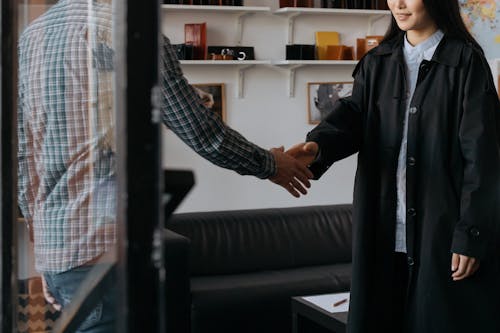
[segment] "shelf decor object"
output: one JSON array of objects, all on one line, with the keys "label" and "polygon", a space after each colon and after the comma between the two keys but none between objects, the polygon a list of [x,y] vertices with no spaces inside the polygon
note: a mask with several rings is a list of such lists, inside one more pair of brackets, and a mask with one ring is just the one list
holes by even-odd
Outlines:
[{"label": "shelf decor object", "polygon": [[345,8],[344,1],[345,0],[322,0],[321,3],[321,7],[324,8]]},{"label": "shelf decor object", "polygon": [[243,0],[163,0],[163,4],[178,5],[205,5],[226,6],[243,6]]},{"label": "shelf decor object", "polygon": [[[227,32],[235,34],[234,43],[226,42],[241,48],[242,33],[245,20],[249,15],[271,13],[278,17],[283,17],[288,25],[288,38],[287,42],[282,43],[288,46],[294,44],[294,27],[295,19],[308,16],[354,17],[366,19],[368,36],[374,35],[371,30],[378,20],[390,17],[391,13],[387,10],[365,9],[323,8],[305,7],[287,7],[279,8],[271,12],[271,8],[263,6],[230,6],[208,5],[163,4],[162,9],[166,15],[173,15],[195,13],[210,16],[226,15],[232,19],[227,21],[228,25],[235,17],[236,29],[232,29],[228,26]],[[214,69],[215,76],[219,68],[235,68],[237,87],[235,91],[237,98],[244,98],[244,91],[245,75],[247,71],[257,66],[265,66],[287,74],[288,96],[292,98],[295,94],[295,80],[297,70],[312,67],[338,68],[344,70],[354,69],[358,60],[316,60],[308,55],[309,60],[299,59],[306,58],[303,54],[292,58],[289,52],[289,59],[259,60],[249,60],[248,56],[244,61],[227,58],[223,62],[216,52],[213,60],[181,60],[182,67],[189,67],[197,66]],[[343,55],[339,58],[354,58],[342,51]],[[373,4],[375,0],[371,2],[373,8],[380,8]],[[315,53],[315,46],[313,44],[314,51],[308,53]],[[382,3],[386,0],[376,0]],[[298,1],[297,5],[303,4]],[[337,0],[341,2],[346,0]],[[363,38],[363,47],[365,42]]]},{"label": "shelf decor object", "polygon": [[236,45],[241,45],[242,36],[243,28],[243,23],[245,18],[252,15],[256,13],[263,13],[270,12],[270,7],[256,6],[203,6],[185,5],[163,4],[161,9],[169,13],[175,14],[176,12],[181,13],[190,12],[213,13],[217,13],[232,14],[236,16],[236,29],[234,30],[236,34]]},{"label": "shelf decor object", "polygon": [[328,115],[337,101],[341,98],[347,97],[352,94],[353,86],[353,82],[308,82],[307,87],[308,104],[307,107],[309,124],[317,124]]},{"label": "shelf decor object", "polygon": [[220,117],[223,122],[226,122],[226,111],[225,88],[225,83],[198,83],[193,85],[196,89],[203,92],[204,94],[200,96],[205,107],[206,107]]},{"label": "shelf decor object", "polygon": [[286,45],[286,59],[289,60],[315,60],[315,57],[316,49],[315,45],[303,44],[293,44],[291,45]]},{"label": "shelf decor object", "polygon": [[174,44],[173,47],[175,48],[177,56],[179,60],[193,60],[193,47],[192,45],[182,44]]},{"label": "shelf decor object", "polygon": [[391,12],[387,10],[359,9],[314,8],[295,8],[287,7],[277,9],[273,14],[285,17],[288,21],[288,37],[287,44],[294,44],[294,33],[295,21],[298,17],[308,15],[319,15],[342,16],[356,16],[367,17],[367,35],[372,35],[373,25],[380,19],[390,16]]},{"label": "shelf decor object", "polygon": [[194,23],[190,24],[185,24],[185,45],[193,45],[193,60],[203,60],[207,58],[207,52],[206,41],[207,35],[206,30],[206,23]]},{"label": "shelf decor object", "polygon": [[[328,46],[338,46],[340,43],[340,37],[338,32],[334,31],[317,31],[315,34],[317,54],[317,60],[334,60],[328,57]],[[340,57],[335,59],[341,59]]]},{"label": "shelf decor object", "polygon": [[384,10],[388,10],[387,1],[385,0],[322,0],[322,8],[333,8],[356,9],[367,9]]},{"label": "shelf decor object", "polygon": [[280,8],[287,7],[314,7],[314,1],[312,0],[280,0]]},{"label": "shelf decor object", "polygon": [[222,56],[229,55],[233,58],[230,60],[238,60],[242,61],[255,60],[254,47],[244,46],[208,46],[208,54],[210,59],[213,59],[213,54],[214,55],[220,55]]},{"label": "shelf decor object", "polygon": [[327,51],[325,56],[325,60],[353,60],[354,58],[354,54],[353,47],[344,45],[328,45],[327,47]]}]

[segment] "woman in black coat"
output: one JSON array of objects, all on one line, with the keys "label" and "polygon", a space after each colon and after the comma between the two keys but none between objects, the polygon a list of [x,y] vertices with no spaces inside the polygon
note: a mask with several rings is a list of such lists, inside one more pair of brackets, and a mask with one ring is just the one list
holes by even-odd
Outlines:
[{"label": "woman in black coat", "polygon": [[[358,152],[358,163],[354,192],[354,229],[353,270],[348,331],[352,333],[383,332],[439,333],[446,332],[499,333],[500,327],[500,104],[489,68],[480,47],[467,30],[461,19],[457,0],[387,0],[393,15],[391,26],[380,46],[370,51],[359,63],[353,74],[355,80],[352,97],[339,100],[326,119],[308,134],[306,142],[292,147],[288,153],[304,160],[318,179],[336,161]],[[423,44],[419,59],[411,52]]]}]

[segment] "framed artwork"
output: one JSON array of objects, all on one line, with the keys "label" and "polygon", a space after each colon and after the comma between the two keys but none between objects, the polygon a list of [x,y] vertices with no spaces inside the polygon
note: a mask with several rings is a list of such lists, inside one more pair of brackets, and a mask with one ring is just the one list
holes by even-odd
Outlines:
[{"label": "framed artwork", "polygon": [[326,117],[331,110],[338,99],[350,96],[352,94],[353,82],[310,82],[307,84],[308,96],[308,120],[309,124],[317,124]]},{"label": "framed artwork", "polygon": [[225,92],[225,83],[208,83],[206,84],[193,84],[194,87],[197,88],[200,94],[205,106],[211,110],[221,118],[226,123],[226,115]]}]

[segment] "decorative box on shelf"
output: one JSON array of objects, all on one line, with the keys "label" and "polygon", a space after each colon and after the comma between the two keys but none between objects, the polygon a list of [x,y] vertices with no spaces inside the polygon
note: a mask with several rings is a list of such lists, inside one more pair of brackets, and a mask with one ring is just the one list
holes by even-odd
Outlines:
[{"label": "decorative box on shelf", "polygon": [[243,0],[163,0],[164,5],[165,4],[186,5],[208,5],[229,6],[243,6]]},{"label": "decorative box on shelf", "polygon": [[280,8],[287,7],[310,7],[310,8],[314,7],[314,1],[312,0],[280,0]]}]

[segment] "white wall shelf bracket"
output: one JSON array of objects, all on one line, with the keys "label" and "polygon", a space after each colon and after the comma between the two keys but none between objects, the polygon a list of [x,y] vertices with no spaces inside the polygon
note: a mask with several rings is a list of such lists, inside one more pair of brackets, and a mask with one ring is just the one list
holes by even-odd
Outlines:
[{"label": "white wall shelf bracket", "polygon": [[295,27],[295,19],[301,14],[299,13],[292,13],[287,17],[288,23],[288,37],[287,42],[288,44],[292,44],[294,43]]},{"label": "white wall shelf bracket", "polygon": [[276,63],[274,67],[275,68],[286,73],[288,77],[288,96],[291,97],[295,97],[296,74],[297,70],[302,67],[307,66],[306,64],[291,64],[285,65]]},{"label": "white wall shelf bracket", "polygon": [[246,13],[241,13],[237,15],[237,21],[236,34],[237,42],[236,40],[237,45],[241,45],[242,44],[243,34],[243,25],[245,18],[254,14],[255,13],[248,12],[244,12]]},{"label": "white wall shelf bracket", "polygon": [[289,69],[289,74],[288,96],[291,97],[295,97],[296,76],[296,70],[304,66],[302,65],[294,65],[296,66],[291,66]]},{"label": "white wall shelf bracket", "polygon": [[252,6],[229,6],[195,5],[169,5],[163,4],[162,9],[170,13],[181,12],[187,13],[191,12],[196,13],[196,12],[205,13],[223,13],[227,14],[236,15],[237,20],[236,33],[237,45],[241,45],[242,38],[243,34],[243,24],[245,18],[256,13],[261,13],[270,12],[270,7]]},{"label": "white wall shelf bracket", "polygon": [[238,83],[237,98],[241,99],[244,98],[244,84],[245,74],[247,70],[254,67],[256,65],[252,64],[250,65],[244,66],[240,66],[238,69],[237,74],[238,72]]},{"label": "white wall shelf bracket", "polygon": [[346,61],[344,60],[326,60],[322,61],[314,60],[280,60],[278,61],[273,61],[272,64],[276,68],[287,73],[288,77],[288,97],[295,97],[296,72],[299,68],[313,66],[354,66],[359,62],[355,60]]},{"label": "white wall shelf bracket", "polygon": [[290,8],[287,7],[278,9],[273,13],[276,15],[280,15],[286,17],[288,21],[288,44],[292,44],[294,41],[294,29],[295,19],[300,15],[330,15],[367,17],[369,18],[368,29],[368,35],[372,34],[374,23],[381,19],[390,15],[390,11],[384,10],[370,10],[348,9],[333,9],[311,8],[303,8],[299,7]]},{"label": "white wall shelf bracket", "polygon": [[380,20],[387,17],[388,16],[383,14],[381,15],[373,15],[369,17],[368,21],[367,36],[371,36],[372,35],[374,30],[373,28],[375,23]]}]

